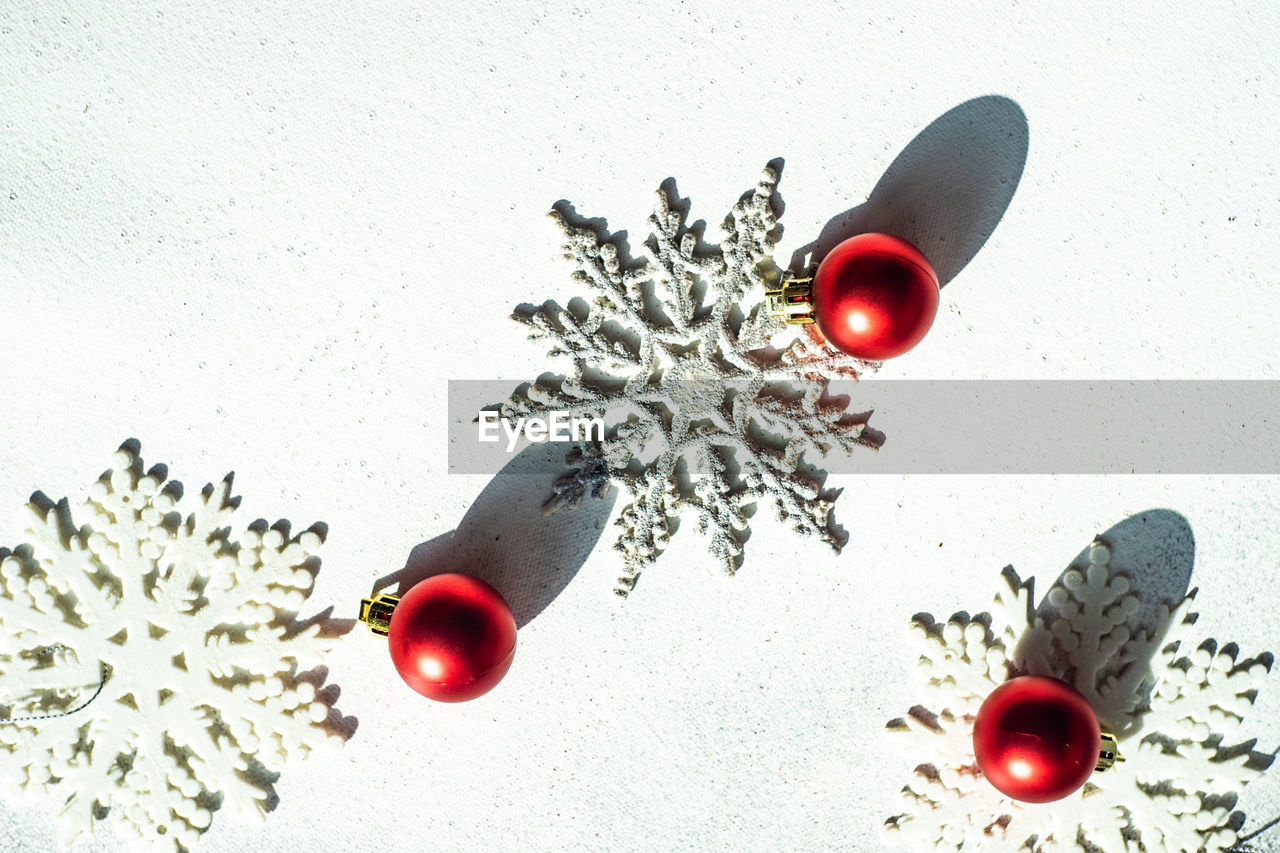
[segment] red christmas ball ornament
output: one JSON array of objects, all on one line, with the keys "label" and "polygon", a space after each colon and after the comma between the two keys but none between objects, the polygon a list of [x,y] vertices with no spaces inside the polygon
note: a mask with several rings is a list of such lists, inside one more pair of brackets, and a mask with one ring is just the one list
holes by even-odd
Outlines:
[{"label": "red christmas ball ornament", "polygon": [[393,665],[406,683],[418,693],[441,702],[462,702],[481,696],[497,685],[509,670],[514,657],[516,642],[516,622],[506,602],[492,586],[469,575],[453,573],[430,576],[412,587],[403,597],[384,595],[362,600],[360,618],[373,632],[387,637]]},{"label": "red christmas ball ornament", "polygon": [[1117,754],[1115,737],[1101,732],[1099,722],[1087,699],[1070,685],[1051,677],[1021,676],[1000,685],[988,695],[978,711],[973,730],[974,754],[983,776],[1000,792],[1019,801],[1038,803],[1060,800],[1081,788],[1094,770],[1105,770],[1122,757]]},{"label": "red christmas ball ornament", "polygon": [[780,288],[766,292],[770,312],[796,324],[814,323],[831,344],[852,357],[870,361],[885,360],[905,353],[920,342],[933,324],[940,300],[939,278],[921,251],[903,239],[883,233],[864,233],[842,241],[824,258],[811,278],[786,278]]}]

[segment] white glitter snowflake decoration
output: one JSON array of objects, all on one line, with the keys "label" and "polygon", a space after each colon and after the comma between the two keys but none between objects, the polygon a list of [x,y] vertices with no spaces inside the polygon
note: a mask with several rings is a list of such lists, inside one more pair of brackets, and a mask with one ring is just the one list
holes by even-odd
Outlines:
[{"label": "white glitter snowflake decoration", "polygon": [[[695,514],[715,559],[730,573],[739,566],[749,518],[758,499],[771,501],[779,518],[801,534],[815,536],[838,550],[842,542],[830,519],[834,501],[804,464],[803,455],[876,443],[862,421],[828,396],[827,378],[856,379],[866,367],[829,346],[814,333],[783,326],[763,310],[765,288],[781,274],[770,257],[779,234],[773,206],[778,170],[768,166],[754,190],[744,195],[723,223],[721,244],[704,248],[676,203],[674,189],[660,189],[639,260],[627,261],[612,235],[602,234],[563,209],[550,214],[565,237],[564,255],[575,264],[574,280],[596,294],[593,302],[564,308],[553,302],[520,306],[512,317],[528,327],[531,338],[551,341],[550,355],[571,360],[571,373],[521,387],[501,409],[510,420],[560,411],[575,417],[602,418],[610,425],[603,442],[570,453],[573,470],[559,481],[545,509],[548,513],[619,484],[631,495],[618,520],[625,571],[617,591],[626,596],[642,570],[658,559],[683,510]],[[790,337],[771,347],[779,333]]]},{"label": "white glitter snowflake decoration", "polygon": [[117,454],[116,463],[75,508],[67,501],[54,505],[37,492],[29,505],[31,543],[0,553],[0,765],[4,796],[45,798],[60,805],[60,825],[67,843],[105,818],[135,831],[145,840],[169,849],[190,849],[219,808],[261,816],[274,798],[272,784],[288,758],[344,738],[330,720],[335,713],[316,691],[324,679],[314,671],[333,638],[321,636],[321,625],[295,619],[310,593],[318,562],[313,555],[322,540],[316,529],[289,538],[286,524],[258,522],[232,540],[229,527],[239,500],[230,496],[231,478],[186,498],[160,465],[145,474],[132,441]]},{"label": "white glitter snowflake decoration", "polygon": [[[1070,569],[1034,611],[1031,586],[1008,567],[990,610],[971,618],[962,613],[939,625],[926,615],[916,616],[912,632],[926,699],[906,716],[888,724],[914,769],[912,781],[903,789],[903,811],[885,821],[886,839],[909,851],[1105,851],[1109,853],[1194,853],[1232,849],[1238,838],[1232,810],[1242,786],[1262,773],[1241,736],[1241,725],[1269,669],[1260,659],[1240,660],[1234,648],[1196,637],[1190,595],[1174,606],[1162,605],[1151,633],[1133,627],[1140,603],[1126,576],[1111,569],[1111,548],[1095,540],[1084,565]],[[973,722],[983,700],[999,683],[1020,674],[1047,675],[1070,683],[1090,701],[1105,731],[1115,733],[1126,761],[1092,777],[1081,792],[1049,804],[1027,804],[1005,797],[983,779],[975,763],[972,740]]]}]

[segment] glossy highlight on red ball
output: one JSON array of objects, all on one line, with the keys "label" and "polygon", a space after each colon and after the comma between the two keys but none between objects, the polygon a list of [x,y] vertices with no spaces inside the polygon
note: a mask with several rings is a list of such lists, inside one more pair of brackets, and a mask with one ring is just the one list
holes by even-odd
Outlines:
[{"label": "glossy highlight on red ball", "polygon": [[1081,693],[1061,680],[1038,676],[1022,676],[1001,684],[983,702],[974,721],[973,742],[976,761],[984,777],[1001,793],[1023,802],[1042,803],[1062,799],[1082,787],[1097,766],[1101,745],[1101,731],[1095,712]]},{"label": "glossy highlight on red ball", "polygon": [[921,252],[905,240],[883,233],[865,233],[850,238],[837,245],[822,261],[814,275],[812,297],[816,325],[832,345],[851,356],[870,361],[879,361],[903,354],[918,344],[929,330],[936,315],[940,299],[939,280],[931,265]]},{"label": "glossy highlight on red ball", "polygon": [[516,641],[516,623],[509,607],[500,594],[489,584],[468,575],[452,573],[432,576],[416,584],[396,605],[391,617],[387,636],[392,660],[399,674],[412,689],[429,698],[444,702],[462,702],[481,696],[497,685],[509,670],[514,657]]}]

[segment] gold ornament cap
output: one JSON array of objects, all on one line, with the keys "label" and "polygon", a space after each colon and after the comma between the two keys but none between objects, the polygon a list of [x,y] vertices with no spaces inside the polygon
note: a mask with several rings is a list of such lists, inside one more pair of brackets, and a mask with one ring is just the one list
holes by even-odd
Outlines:
[{"label": "gold ornament cap", "polygon": [[1126,760],[1118,751],[1118,742],[1114,735],[1102,731],[1099,759],[1095,767],[1095,772],[1103,772],[1111,768],[1118,762],[1122,762]]},{"label": "gold ornament cap", "polygon": [[400,600],[399,596],[387,594],[380,594],[372,598],[362,598],[360,606],[359,621],[365,623],[373,634],[385,637],[388,633],[392,613]]},{"label": "gold ornament cap", "polygon": [[765,293],[765,310],[768,315],[782,319],[788,324],[806,325],[815,323],[811,298],[812,277],[802,278],[785,277],[777,288],[767,289]]}]

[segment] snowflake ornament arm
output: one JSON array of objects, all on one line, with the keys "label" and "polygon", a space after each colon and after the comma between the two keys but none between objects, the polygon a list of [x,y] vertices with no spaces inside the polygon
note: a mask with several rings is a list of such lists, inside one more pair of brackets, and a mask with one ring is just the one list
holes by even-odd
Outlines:
[{"label": "snowflake ornament arm", "polygon": [[52,641],[70,650],[64,657],[107,667],[99,696],[72,714],[49,720],[15,720],[0,725],[0,781],[7,796],[48,796],[62,803],[59,822],[67,842],[106,819],[163,848],[190,850],[220,807],[260,817],[272,796],[272,782],[288,758],[344,739],[329,722],[332,710],[316,690],[323,680],[313,670],[334,639],[296,618],[312,587],[321,536],[313,529],[291,537],[283,525],[253,524],[234,541],[229,534],[238,501],[230,496],[230,477],[187,501],[160,467],[146,473],[131,442],[75,511],[67,500],[55,505],[38,495],[30,503],[30,543],[0,561],[0,626],[9,639],[0,654],[0,711],[69,705],[65,693],[27,678],[10,678]]},{"label": "snowflake ornament arm", "polygon": [[806,472],[802,456],[877,444],[863,432],[867,424],[827,397],[828,377],[853,379],[876,365],[854,362],[805,328],[775,348],[774,339],[787,331],[766,316],[758,299],[778,272],[770,257],[780,232],[774,208],[778,172],[771,165],[724,219],[720,245],[704,247],[673,200],[674,187],[659,189],[649,223],[651,231],[634,262],[626,259],[613,237],[573,220],[565,208],[552,211],[551,220],[563,234],[565,256],[575,264],[573,279],[596,295],[587,306],[520,306],[512,317],[529,329],[531,339],[550,341],[549,355],[571,361],[570,376],[543,378],[520,388],[500,407],[503,418],[543,416],[554,410],[571,416],[604,418],[611,424],[598,448],[571,451],[571,472],[558,480],[544,508],[548,513],[577,503],[586,494],[601,494],[604,473],[631,496],[617,520],[624,572],[615,591],[627,596],[643,570],[656,561],[674,530],[673,518],[687,511],[695,514],[718,563],[730,574],[740,566],[748,516],[757,500],[771,501],[781,519],[802,535],[814,536],[838,551],[842,542],[830,523],[834,502]]}]

